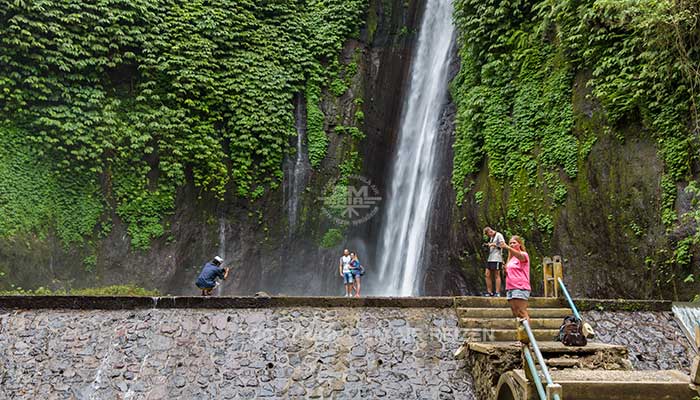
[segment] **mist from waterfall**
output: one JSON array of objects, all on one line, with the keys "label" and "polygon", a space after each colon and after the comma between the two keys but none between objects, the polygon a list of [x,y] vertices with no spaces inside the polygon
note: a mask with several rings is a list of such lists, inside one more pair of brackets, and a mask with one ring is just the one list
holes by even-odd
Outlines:
[{"label": "mist from waterfall", "polygon": [[448,81],[448,69],[454,37],[452,0],[428,0],[421,24],[417,45],[410,72],[410,83],[402,112],[397,151],[393,165],[386,212],[382,224],[382,230],[379,237],[377,279],[372,286],[372,294],[391,296],[405,296],[418,295],[423,255],[437,171],[436,150],[440,116],[447,97]]}]

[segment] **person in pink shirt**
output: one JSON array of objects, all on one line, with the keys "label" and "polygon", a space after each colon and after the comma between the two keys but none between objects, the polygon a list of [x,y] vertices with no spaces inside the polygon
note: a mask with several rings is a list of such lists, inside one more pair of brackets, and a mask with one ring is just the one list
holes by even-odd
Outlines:
[{"label": "person in pink shirt", "polygon": [[508,244],[502,243],[501,248],[508,250],[508,259],[505,267],[506,281],[506,296],[511,308],[514,317],[529,320],[528,309],[528,301],[531,289],[530,282],[530,267],[529,258],[522,238],[518,236],[512,236]]}]

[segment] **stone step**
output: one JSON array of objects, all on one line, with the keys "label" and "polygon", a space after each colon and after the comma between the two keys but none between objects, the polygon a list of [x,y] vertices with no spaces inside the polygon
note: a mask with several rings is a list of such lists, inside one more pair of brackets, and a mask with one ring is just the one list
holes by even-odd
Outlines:
[{"label": "stone step", "polygon": [[[462,330],[466,338],[471,341],[494,342],[499,342],[516,341],[516,329],[500,329],[478,328],[467,328]],[[533,329],[533,333],[536,341],[552,341],[559,332],[559,329]]]},{"label": "stone step", "polygon": [[[501,329],[517,329],[517,321],[512,317],[508,318],[460,318],[460,326],[464,328],[478,328]],[[558,318],[530,318],[530,325],[532,329],[559,329],[562,323],[562,319]]]},{"label": "stone step", "polygon": [[[587,345],[582,347],[566,346],[560,342],[548,340],[550,341],[538,341],[538,345],[541,351],[546,357],[587,356],[594,354],[599,354],[603,357],[612,355],[616,355],[627,360],[628,350],[626,346],[595,342],[590,340]],[[521,350],[521,346],[517,343],[513,342],[481,342],[479,343],[469,343],[469,349],[484,354],[492,354],[502,352],[511,352],[515,354],[520,354]]]},{"label": "stone step", "polygon": [[[570,369],[551,371],[552,381],[561,385],[564,398],[568,400],[597,400],[601,399],[612,400],[690,400],[698,394],[690,389],[690,378],[680,371],[671,370],[653,371],[634,371]],[[520,382],[526,387],[529,383],[524,370],[513,370],[516,380]],[[530,392],[537,396],[533,385],[529,385]]]},{"label": "stone step", "polygon": [[[471,308],[477,307],[482,308],[509,308],[507,301],[505,297],[489,297],[467,296],[457,297],[454,299],[455,305],[458,308],[466,307]],[[536,308],[560,308],[565,306],[565,302],[563,299],[553,298],[533,297],[529,299],[529,307]]]},{"label": "stone step", "polygon": [[549,369],[552,370],[556,368],[560,369],[567,368],[581,368],[582,364],[581,359],[575,356],[573,357],[555,357],[546,359],[546,363]]},{"label": "stone step", "polygon": [[[513,318],[510,308],[492,308],[480,307],[478,308],[458,308],[457,313],[460,318]],[[529,308],[528,311],[531,318],[559,318],[561,323],[564,317],[573,314],[572,310],[569,308]]]}]

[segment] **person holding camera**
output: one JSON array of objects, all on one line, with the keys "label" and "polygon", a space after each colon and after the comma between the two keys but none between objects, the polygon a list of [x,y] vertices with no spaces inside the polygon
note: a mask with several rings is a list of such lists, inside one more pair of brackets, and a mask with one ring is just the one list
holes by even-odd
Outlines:
[{"label": "person holding camera", "polygon": [[523,239],[519,236],[512,236],[508,244],[502,243],[501,248],[508,251],[508,259],[505,270],[506,274],[506,283],[507,299],[510,305],[514,317],[529,320],[528,303],[531,291],[530,278],[530,265],[529,256],[525,247]]},{"label": "person holding camera", "polygon": [[[483,295],[501,297],[501,273],[503,262],[502,251],[501,246],[506,243],[502,234],[487,226],[484,228],[483,233],[489,237],[489,241],[483,245],[488,248],[489,253],[485,268],[485,276],[487,292]],[[495,277],[495,289],[491,290],[494,288],[492,280]]]},{"label": "person holding camera", "polygon": [[227,279],[229,272],[229,268],[222,267],[223,259],[216,255],[213,260],[204,265],[196,281],[196,285],[202,292],[202,296],[210,296],[217,284],[217,277],[223,280]]}]

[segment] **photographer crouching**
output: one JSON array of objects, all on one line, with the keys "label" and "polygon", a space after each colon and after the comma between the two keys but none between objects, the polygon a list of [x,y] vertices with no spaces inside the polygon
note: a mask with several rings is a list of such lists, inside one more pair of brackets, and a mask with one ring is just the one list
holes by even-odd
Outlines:
[{"label": "photographer crouching", "polygon": [[218,285],[217,278],[224,280],[227,279],[229,272],[229,268],[222,267],[223,259],[216,255],[213,260],[204,265],[196,281],[196,285],[202,292],[202,296],[211,296],[212,291]]}]

